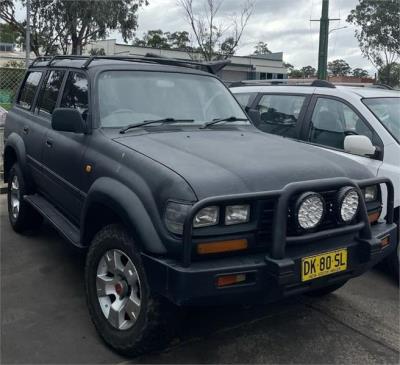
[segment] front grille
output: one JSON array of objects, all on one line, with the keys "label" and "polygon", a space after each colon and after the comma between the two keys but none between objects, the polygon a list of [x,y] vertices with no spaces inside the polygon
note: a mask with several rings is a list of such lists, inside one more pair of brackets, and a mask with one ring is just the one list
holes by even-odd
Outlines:
[{"label": "front grille", "polygon": [[257,236],[257,245],[264,245],[271,242],[272,238],[273,226],[274,214],[276,210],[276,202],[273,198],[269,200],[265,200],[260,202],[260,216],[258,229]]}]

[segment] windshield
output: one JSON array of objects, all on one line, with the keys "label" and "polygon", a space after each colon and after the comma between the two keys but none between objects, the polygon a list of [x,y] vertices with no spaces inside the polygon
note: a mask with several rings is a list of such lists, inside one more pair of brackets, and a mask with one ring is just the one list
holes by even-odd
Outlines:
[{"label": "windshield", "polygon": [[150,120],[157,120],[165,118],[172,118],[179,121],[173,124],[203,124],[217,119],[234,117],[247,119],[243,121],[238,121],[228,124],[250,124],[246,116],[234,98],[220,81],[213,77],[192,74],[142,71],[105,71],[99,77],[98,89],[100,112],[100,120],[103,127],[121,127]]},{"label": "windshield", "polygon": [[364,104],[368,107],[377,118],[392,135],[396,139],[399,144],[400,142],[400,98],[369,98],[363,100]]}]

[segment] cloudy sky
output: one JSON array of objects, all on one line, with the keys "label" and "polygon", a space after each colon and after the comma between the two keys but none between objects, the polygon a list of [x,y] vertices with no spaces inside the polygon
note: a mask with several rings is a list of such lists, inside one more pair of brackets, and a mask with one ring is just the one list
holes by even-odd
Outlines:
[{"label": "cloudy sky", "polygon": [[[271,50],[276,52],[283,51],[285,61],[299,67],[310,65],[317,67],[317,58],[319,35],[319,22],[310,22],[310,19],[319,19],[321,15],[322,0],[256,0],[254,12],[244,34],[237,54],[244,55],[251,54],[258,41],[265,41]],[[330,0],[330,18],[341,18],[340,21],[331,22],[330,29],[347,26],[347,28],[330,32],[329,40],[329,60],[340,58],[345,59],[352,68],[361,67],[374,74],[375,70],[368,60],[362,57],[357,41],[354,35],[354,27],[344,21],[352,8],[356,6],[359,0]],[[190,30],[185,20],[183,11],[177,4],[177,0],[149,0],[150,5],[140,10],[139,15],[139,21],[138,36],[149,29],[161,29],[165,31]],[[220,20],[224,21],[240,11],[244,0],[225,0],[219,14]],[[206,0],[194,0],[195,3],[202,3]]]},{"label": "cloudy sky", "polygon": [[[284,52],[284,60],[299,68],[310,64],[317,69],[317,59],[319,36],[319,22],[310,22],[310,19],[319,19],[321,15],[322,0],[255,0],[255,9],[243,36],[237,55],[247,55],[252,53],[256,44],[260,41],[266,42],[271,52]],[[329,18],[341,18],[340,21],[331,22],[330,29],[340,28],[346,26],[347,28],[331,31],[329,38],[329,60],[344,58],[352,68],[360,67],[368,70],[372,76],[376,71],[367,59],[363,58],[354,34],[354,27],[346,22],[345,20],[351,9],[355,8],[359,0],[330,0]],[[150,5],[139,10],[139,27],[136,34],[140,36],[148,30],[160,29],[171,32],[179,30],[186,30],[190,32],[190,28],[186,22],[183,11],[178,4],[178,0],[149,0]],[[223,2],[219,15],[219,22],[224,23],[240,12],[245,0],[219,0]],[[109,36],[116,38],[118,42],[122,42],[121,37],[113,31]],[[200,7],[207,0],[194,0],[195,6]],[[17,12],[20,18],[24,16],[24,11],[17,5]]]}]

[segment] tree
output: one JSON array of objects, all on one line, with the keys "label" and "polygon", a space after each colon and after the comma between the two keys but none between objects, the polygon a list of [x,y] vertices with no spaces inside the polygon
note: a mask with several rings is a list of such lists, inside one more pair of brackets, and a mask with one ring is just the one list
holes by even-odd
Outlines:
[{"label": "tree", "polygon": [[168,32],[166,33],[168,40],[171,49],[177,49],[186,50],[191,49],[189,34],[187,31],[175,31],[177,32],[170,33]]},{"label": "tree", "polygon": [[[39,56],[42,49],[44,54],[54,51],[54,46],[58,37],[54,30],[60,27],[56,19],[53,18],[52,11],[53,4],[51,0],[30,0],[31,14],[31,22],[30,47],[32,52],[37,56]],[[16,33],[20,44],[25,44],[26,30],[26,21],[25,19],[21,21],[17,19],[15,7],[15,1],[9,0],[2,0],[0,3],[0,19],[4,20]],[[26,4],[26,0],[22,0],[21,3],[24,7]]]},{"label": "tree", "polygon": [[400,57],[400,28],[399,24],[400,10],[400,0],[360,0],[359,4],[350,13],[346,21],[356,25],[355,35],[359,42],[360,48],[362,52],[378,70],[380,74],[385,71],[387,76],[392,74],[391,68]]},{"label": "tree", "polygon": [[13,44],[17,43],[18,37],[19,37],[18,33],[12,25],[7,23],[2,23],[4,24],[0,24],[0,42]]},{"label": "tree", "polygon": [[294,66],[293,65],[289,63],[283,62],[283,66],[289,71],[289,74],[294,68]]},{"label": "tree", "polygon": [[136,37],[133,43],[131,43],[135,46],[150,47],[152,48],[165,49],[171,48],[169,42],[168,38],[166,33],[159,29],[160,30],[149,30],[146,34],[145,32],[142,39],[140,39]]},{"label": "tree", "polygon": [[368,71],[364,69],[360,68],[355,68],[354,70],[353,68],[352,75],[355,77],[360,78],[364,78],[369,76]]},{"label": "tree", "polygon": [[393,63],[380,68],[378,75],[380,84],[381,83],[386,84],[393,87],[397,87],[400,86],[400,64],[398,63]]},{"label": "tree", "polygon": [[203,6],[194,7],[193,0],[178,0],[178,4],[182,7],[188,23],[194,35],[196,46],[196,50],[204,60],[209,61],[215,59],[225,59],[233,55],[237,48],[254,8],[254,0],[245,0],[239,16],[231,16],[231,20],[229,23],[225,21],[228,17],[221,19],[217,18],[224,0],[203,0]]},{"label": "tree", "polygon": [[316,69],[313,67],[309,65],[308,66],[302,67],[301,70],[302,73],[305,78],[307,78],[314,77],[316,73]]},{"label": "tree", "polygon": [[273,53],[269,50],[267,43],[263,42],[258,42],[258,43],[255,47],[254,55],[265,55]]},{"label": "tree", "polygon": [[338,60],[333,60],[332,62],[328,62],[328,69],[334,77],[335,76],[346,76],[351,72],[351,68],[347,62],[345,60],[341,59],[336,59]]},{"label": "tree", "polygon": [[91,50],[90,48],[89,54],[92,56],[105,56],[106,54],[105,50],[103,49],[105,48],[92,48]]},{"label": "tree", "polygon": [[[137,25],[137,12],[140,6],[148,4],[147,0],[104,0],[100,1],[90,0],[86,1],[72,0],[31,0],[31,49],[38,56],[43,48],[43,54],[55,53],[59,51],[65,54],[71,49],[71,54],[81,54],[84,46],[90,41],[105,38],[110,30],[119,30],[125,42],[132,37]],[[15,12],[15,1],[9,0],[2,0],[0,4],[0,18],[15,28],[24,39],[26,21],[17,20]],[[21,0],[22,5],[25,6],[26,0]]]},{"label": "tree", "polygon": [[304,76],[303,72],[300,70],[296,69],[292,69],[289,73],[288,75],[292,78],[303,78]]}]

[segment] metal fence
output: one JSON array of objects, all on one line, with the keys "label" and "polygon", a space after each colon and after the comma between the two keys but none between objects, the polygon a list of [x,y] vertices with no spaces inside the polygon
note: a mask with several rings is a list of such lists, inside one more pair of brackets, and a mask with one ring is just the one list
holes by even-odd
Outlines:
[{"label": "metal fence", "polygon": [[12,101],[23,78],[26,70],[22,68],[0,67],[0,106],[1,106],[8,110],[10,108]]}]

